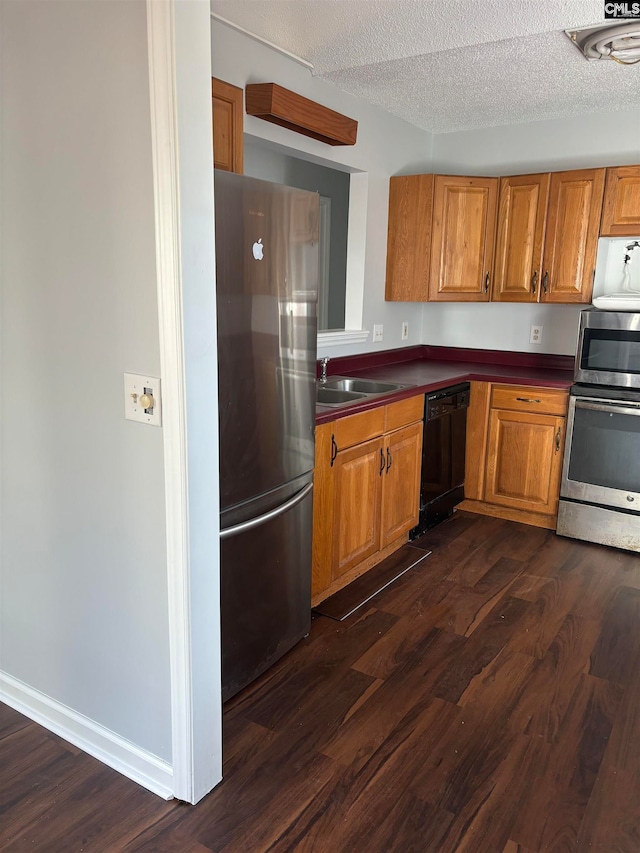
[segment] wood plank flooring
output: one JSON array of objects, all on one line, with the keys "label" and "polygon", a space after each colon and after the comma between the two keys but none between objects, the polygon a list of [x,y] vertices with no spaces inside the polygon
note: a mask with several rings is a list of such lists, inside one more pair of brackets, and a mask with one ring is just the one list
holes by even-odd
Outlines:
[{"label": "wood plank flooring", "polygon": [[9,709],[0,716],[0,851],[112,851],[172,853],[282,853],[286,851],[462,853],[638,853],[640,849],[640,556],[558,537],[552,532],[492,518],[459,513],[411,546],[434,552],[342,623],[316,616],[309,638],[225,707],[224,782],[196,807],[164,802]]}]

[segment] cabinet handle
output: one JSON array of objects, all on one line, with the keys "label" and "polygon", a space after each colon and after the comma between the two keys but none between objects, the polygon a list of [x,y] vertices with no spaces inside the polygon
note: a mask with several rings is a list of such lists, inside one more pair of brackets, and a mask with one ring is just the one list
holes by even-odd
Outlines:
[{"label": "cabinet handle", "polygon": [[379,474],[381,477],[385,469],[385,456],[382,448],[380,448],[380,452],[381,462],[379,472]]},{"label": "cabinet handle", "polygon": [[537,269],[533,274],[531,281],[531,287],[532,293],[536,294],[537,285],[538,273]]},{"label": "cabinet handle", "polygon": [[338,451],[338,447],[333,434],[332,433],[331,440],[331,448],[330,467],[333,467]]},{"label": "cabinet handle", "polygon": [[487,293],[489,289],[490,279],[490,274],[487,270],[485,277],[484,288],[484,292]]},{"label": "cabinet handle", "polygon": [[392,464],[392,456],[390,452],[389,448],[387,448],[387,456],[386,473],[388,474],[390,468]]},{"label": "cabinet handle", "polygon": [[537,404],[541,403],[541,399],[533,398],[516,397],[516,400],[520,402],[530,403],[534,403]]},{"label": "cabinet handle", "polygon": [[546,295],[548,288],[548,281],[549,275],[548,271],[545,271],[543,278],[542,287],[543,287],[543,291]]},{"label": "cabinet handle", "polygon": [[559,426],[555,437],[555,452],[558,453],[560,449],[561,434],[561,429]]}]

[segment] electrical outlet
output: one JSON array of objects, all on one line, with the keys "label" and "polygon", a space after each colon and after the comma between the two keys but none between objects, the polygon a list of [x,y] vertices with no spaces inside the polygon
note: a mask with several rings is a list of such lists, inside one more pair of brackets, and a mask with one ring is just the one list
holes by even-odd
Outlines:
[{"label": "electrical outlet", "polygon": [[530,344],[534,344],[536,345],[541,344],[542,340],[543,326],[538,326],[532,325],[530,328]]},{"label": "electrical outlet", "polygon": [[408,322],[404,321],[403,323],[402,321],[401,334],[401,339],[403,340],[407,340],[409,335],[409,333]]},{"label": "electrical outlet", "polygon": [[375,324],[373,327],[373,342],[381,342],[383,339],[383,324]]}]

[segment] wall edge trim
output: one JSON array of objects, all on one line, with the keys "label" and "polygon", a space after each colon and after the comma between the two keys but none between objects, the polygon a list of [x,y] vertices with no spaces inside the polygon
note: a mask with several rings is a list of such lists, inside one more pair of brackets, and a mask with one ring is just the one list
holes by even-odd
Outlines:
[{"label": "wall edge trim", "polygon": [[170,677],[172,733],[173,795],[192,804],[195,800],[193,698],[191,628],[189,521],[185,364],[181,256],[181,230],[177,111],[174,0],[164,3],[146,0],[148,37],[151,133],[153,172],[159,341],[163,399],[163,443],[165,478]]}]

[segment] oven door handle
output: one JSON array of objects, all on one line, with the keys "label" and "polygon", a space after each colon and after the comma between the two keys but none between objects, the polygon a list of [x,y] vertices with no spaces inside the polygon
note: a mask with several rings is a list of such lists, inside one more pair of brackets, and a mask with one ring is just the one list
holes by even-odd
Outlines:
[{"label": "oven door handle", "polygon": [[586,402],[582,400],[576,400],[576,408],[602,412],[626,414],[640,416],[640,404],[620,402],[621,403],[614,402],[600,403]]}]

